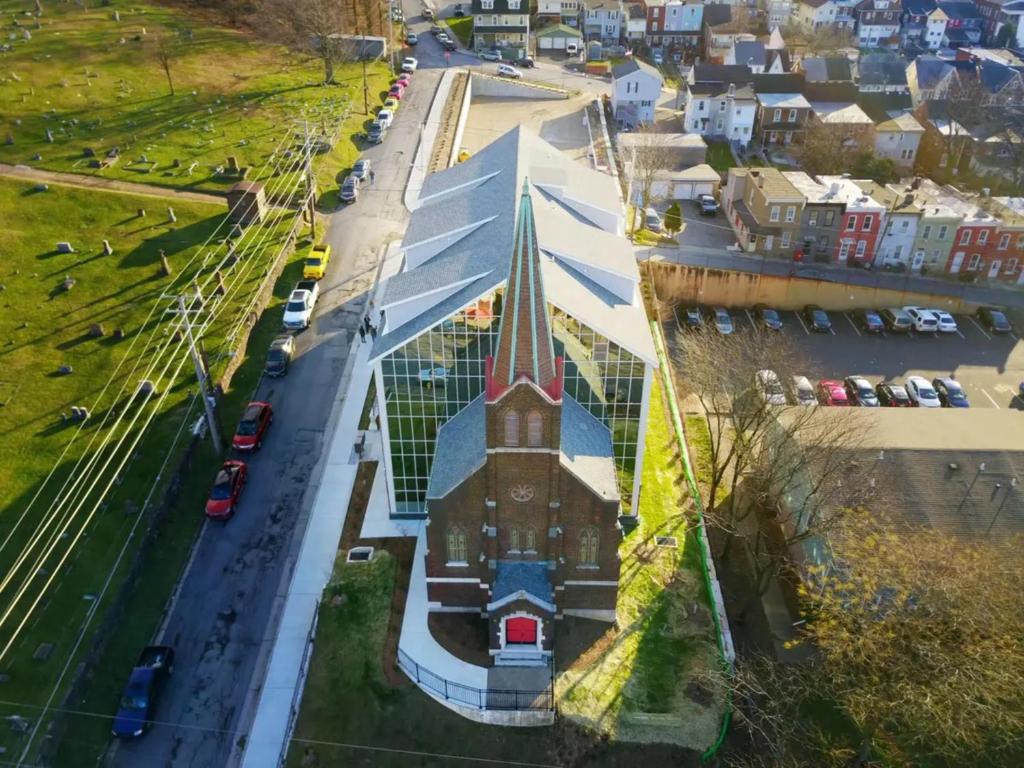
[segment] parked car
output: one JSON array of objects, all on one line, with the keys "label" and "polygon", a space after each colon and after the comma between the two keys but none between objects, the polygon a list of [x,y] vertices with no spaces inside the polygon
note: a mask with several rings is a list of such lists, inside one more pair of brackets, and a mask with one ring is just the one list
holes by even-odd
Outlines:
[{"label": "parked car", "polygon": [[323,278],[333,250],[329,244],[321,243],[313,246],[310,251],[304,263],[303,270],[303,278],[318,280]]},{"label": "parked car", "polygon": [[388,97],[396,99],[400,101],[401,100],[405,90],[405,86],[400,83],[396,83],[391,86],[388,92]]},{"label": "parked car", "polygon": [[400,100],[394,97],[389,95],[385,100],[383,105],[383,109],[391,111],[392,113],[397,112],[398,108],[400,105]]},{"label": "parked car", "polygon": [[428,20],[434,20],[435,16],[433,9],[429,8],[424,8],[422,12],[423,17]]},{"label": "parked car", "polygon": [[813,305],[806,305],[803,310],[803,317],[808,326],[809,330],[816,332],[830,332],[832,327],[831,322],[827,314],[820,306]]},{"label": "parked car", "polygon": [[294,337],[290,335],[283,335],[275,338],[270,345],[265,366],[265,373],[272,377],[282,376],[286,374],[290,365],[294,352]]},{"label": "parked car", "polygon": [[454,10],[453,15],[458,18],[465,17],[465,10],[463,4],[459,3],[454,6]]},{"label": "parked car", "polygon": [[238,425],[232,444],[233,449],[240,451],[253,451],[259,449],[273,419],[273,409],[269,403],[261,401],[254,401],[249,403]]},{"label": "parked car", "polygon": [[829,406],[848,406],[850,403],[842,382],[835,380],[825,379],[818,382],[818,397],[821,404]]},{"label": "parked car", "polygon": [[394,113],[391,109],[383,108],[377,113],[376,121],[380,123],[386,129],[390,128],[394,118]]},{"label": "parked car", "polygon": [[970,404],[968,399],[960,383],[951,377],[933,378],[932,385],[935,390],[940,402],[943,407],[967,408]]},{"label": "parked car", "polygon": [[350,203],[356,202],[359,194],[358,189],[358,180],[351,174],[345,178],[339,192],[339,197],[343,202]]},{"label": "parked car", "polygon": [[505,77],[513,79],[522,79],[522,73],[513,66],[506,64],[498,64],[496,71],[497,75],[501,77]]},{"label": "parked car", "polygon": [[157,703],[167,680],[173,672],[174,651],[171,646],[145,646],[130,674],[128,682],[121,696],[119,707],[113,721],[112,734],[120,738],[133,738],[141,736],[153,721]]},{"label": "parked car", "polygon": [[230,518],[233,514],[247,478],[247,463],[237,460],[226,460],[222,466],[216,477],[205,508],[207,518],[222,520]]},{"label": "parked car", "polygon": [[709,325],[713,325],[718,332],[723,335],[728,335],[734,332],[734,326],[731,317],[726,309],[722,307],[716,307],[708,310],[708,314],[707,321]]},{"label": "parked car", "polygon": [[577,56],[580,53],[579,44],[575,42],[567,42],[565,46],[565,50],[567,57]]},{"label": "parked car", "polygon": [[763,304],[757,304],[754,308],[754,312],[757,324],[765,330],[776,331],[781,331],[783,326],[779,313]]},{"label": "parked car", "polygon": [[880,315],[877,311],[870,309],[861,309],[855,311],[853,315],[855,324],[863,331],[867,333],[882,333],[885,329],[885,324]]},{"label": "parked car", "polygon": [[500,62],[502,58],[500,51],[494,49],[491,49],[478,52],[478,57],[485,61]]},{"label": "parked car", "polygon": [[699,194],[695,199],[695,204],[701,215],[706,215],[713,216],[717,214],[720,209],[718,201],[711,194]]},{"label": "parked car", "polygon": [[1010,333],[1012,329],[1010,322],[1002,311],[992,307],[982,307],[977,310],[976,314],[980,323],[991,333]]},{"label": "parked car", "polygon": [[303,330],[309,326],[315,302],[311,291],[298,289],[292,291],[286,304],[282,323],[284,328],[288,330]]},{"label": "parked car", "polygon": [[436,24],[432,24],[430,28],[430,33],[436,37],[441,34],[443,34],[443,28]]},{"label": "parked car", "polygon": [[903,309],[911,319],[915,331],[923,333],[937,333],[939,329],[938,319],[933,315],[931,311],[922,307],[914,306],[908,306]]},{"label": "parked car", "polygon": [[525,56],[514,61],[516,65],[521,68],[531,69],[535,67],[535,60],[529,56]]},{"label": "parked car", "polygon": [[759,392],[766,403],[770,405],[786,405],[786,399],[780,378],[775,372],[769,369],[763,369],[756,372],[756,385]]},{"label": "parked car", "polygon": [[436,33],[436,38],[439,42],[443,44],[451,41],[451,39],[447,32],[439,28],[439,32]]},{"label": "parked car", "polygon": [[942,333],[958,333],[958,326],[956,321],[952,314],[943,310],[932,309],[931,311],[938,321],[938,330]]},{"label": "parked car", "polygon": [[880,405],[887,407],[911,407],[913,403],[903,386],[897,384],[883,383],[878,384],[875,389]]},{"label": "parked car", "polygon": [[891,332],[904,333],[909,332],[913,326],[913,322],[909,315],[901,309],[897,308],[888,308],[881,310],[880,315],[884,323],[887,330]]},{"label": "parked car", "polygon": [[373,144],[378,144],[382,142],[386,133],[386,128],[382,122],[378,119],[372,123],[367,131],[366,137],[367,141]]},{"label": "parked car", "polygon": [[662,228],[662,221],[658,213],[654,208],[649,207],[644,210],[644,228],[652,232],[661,232]]},{"label": "parked car", "polygon": [[398,76],[394,82],[403,84],[407,87],[411,84],[412,80],[412,73],[402,72]]},{"label": "parked car", "polygon": [[659,49],[652,49],[652,58],[655,64],[659,66],[663,64],[664,60],[664,56],[663,52]]},{"label": "parked car", "polygon": [[372,167],[371,159],[362,158],[357,160],[352,169],[352,175],[356,177],[361,184],[369,180]]},{"label": "parked car", "polygon": [[401,67],[402,72],[414,73],[417,69],[418,63],[417,59],[413,57],[405,57],[402,62]]},{"label": "parked car", "polygon": [[409,32],[406,36],[406,41],[407,45],[412,46],[416,46],[418,43],[418,36],[413,32]]},{"label": "parked car", "polygon": [[445,50],[450,52],[456,50],[457,46],[454,40],[446,36],[444,40],[440,40],[442,46]]},{"label": "parked car", "polygon": [[849,376],[844,379],[844,386],[850,401],[856,405],[866,407],[879,407],[879,400],[873,387],[864,377]]},{"label": "parked car", "polygon": [[905,382],[905,387],[910,398],[916,406],[927,408],[937,408],[942,407],[936,392],[932,387],[928,380],[920,376],[909,376]]},{"label": "parked car", "polygon": [[792,388],[791,395],[793,404],[803,406],[811,406],[818,405],[818,401],[813,387],[808,378],[804,376],[797,375],[792,377]]},{"label": "parked car", "polygon": [[676,314],[677,320],[681,328],[685,330],[694,331],[703,329],[704,325],[699,307],[679,305],[676,309]]}]

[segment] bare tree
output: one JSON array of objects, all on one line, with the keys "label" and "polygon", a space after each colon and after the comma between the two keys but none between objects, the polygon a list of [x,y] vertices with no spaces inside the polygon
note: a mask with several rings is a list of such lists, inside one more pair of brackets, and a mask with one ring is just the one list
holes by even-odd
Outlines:
[{"label": "bare tree", "polygon": [[859,149],[859,143],[855,138],[838,126],[821,122],[817,117],[809,121],[800,143],[792,147],[793,155],[802,169],[811,176],[839,174],[849,170],[855,155]]},{"label": "bare tree", "polygon": [[965,74],[955,69],[944,93],[944,107],[947,124],[943,134],[947,167],[953,176],[958,172],[967,148],[972,142],[968,132],[979,125],[988,108],[984,103],[984,92],[976,74]]},{"label": "bare tree", "polygon": [[161,33],[156,37],[154,51],[154,56],[159,64],[165,75],[171,96],[175,96],[175,90],[172,75],[172,67],[178,55],[178,47],[176,42],[168,38],[167,33]]},{"label": "bare tree", "polygon": [[342,3],[338,0],[263,0],[256,17],[267,35],[288,45],[310,51],[324,63],[324,83],[334,83],[334,65],[347,57],[347,51],[333,36],[345,33],[348,20],[345,16]]},{"label": "bare tree", "polygon": [[816,30],[798,22],[790,22],[781,31],[784,39],[791,50],[800,51],[806,56],[811,56],[830,53],[849,48],[858,47],[849,31],[830,26],[826,26]]},{"label": "bare tree", "polygon": [[676,161],[672,151],[667,144],[668,135],[657,131],[653,126],[642,125],[636,135],[636,141],[626,159],[630,167],[632,183],[636,185],[639,195],[641,208],[647,208],[653,200],[653,187],[658,174],[663,171],[672,169]]}]

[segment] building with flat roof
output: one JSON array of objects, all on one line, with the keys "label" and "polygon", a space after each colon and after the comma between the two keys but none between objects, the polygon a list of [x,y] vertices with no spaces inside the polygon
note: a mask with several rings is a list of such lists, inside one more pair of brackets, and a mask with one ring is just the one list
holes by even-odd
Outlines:
[{"label": "building with flat roof", "polygon": [[429,510],[428,490],[438,453],[438,431],[484,393],[486,359],[495,353],[516,231],[517,209],[524,183],[528,192],[555,354],[563,359],[563,391],[609,430],[617,486],[624,514],[636,509],[652,376],[658,361],[640,291],[640,276],[630,243],[625,239],[625,209],[614,178],[577,163],[527,129],[518,127],[503,135],[467,161],[427,177],[401,246],[403,268],[384,282],[370,320],[379,327],[373,345],[374,389],[384,445],[384,468],[391,516],[425,517]]}]

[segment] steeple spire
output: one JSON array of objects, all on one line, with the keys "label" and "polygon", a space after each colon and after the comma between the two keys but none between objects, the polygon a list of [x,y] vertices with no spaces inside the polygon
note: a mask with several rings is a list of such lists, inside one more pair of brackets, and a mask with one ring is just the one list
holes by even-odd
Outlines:
[{"label": "steeple spire", "polygon": [[512,385],[521,377],[525,377],[557,399],[561,397],[561,372],[555,358],[543,281],[528,179],[524,179],[516,224],[516,235],[493,364],[488,377],[488,391],[491,398]]}]

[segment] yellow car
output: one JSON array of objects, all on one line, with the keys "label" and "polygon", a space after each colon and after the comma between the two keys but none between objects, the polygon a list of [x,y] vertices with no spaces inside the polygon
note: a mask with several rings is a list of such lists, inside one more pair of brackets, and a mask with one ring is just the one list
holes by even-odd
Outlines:
[{"label": "yellow car", "polygon": [[313,279],[318,280],[324,277],[327,265],[330,259],[331,251],[331,246],[328,244],[319,244],[313,246],[304,264],[303,273],[303,279]]},{"label": "yellow car", "polygon": [[389,96],[384,102],[383,109],[389,110],[393,113],[397,112],[400,103],[399,100]]}]

